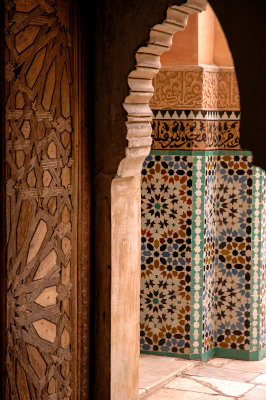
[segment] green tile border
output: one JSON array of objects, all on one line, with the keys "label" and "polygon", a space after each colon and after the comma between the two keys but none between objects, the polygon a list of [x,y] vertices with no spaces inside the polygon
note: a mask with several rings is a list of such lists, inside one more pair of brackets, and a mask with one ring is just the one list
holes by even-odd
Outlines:
[{"label": "green tile border", "polygon": [[262,171],[260,168],[253,166],[253,175],[252,198],[252,249],[251,272],[250,314],[250,351],[259,351],[260,333],[260,272],[261,250],[261,216],[260,209],[262,202]]},{"label": "green tile border", "polygon": [[190,323],[190,347],[191,357],[200,356],[202,352],[202,333],[203,323],[202,306],[203,284],[203,273],[204,251],[204,210],[205,178],[205,154],[201,153],[196,156],[194,151],[193,156],[193,167],[192,178],[193,182],[192,187],[193,202],[192,209],[192,241],[191,245],[192,249],[191,278],[191,309],[190,314],[191,318]]},{"label": "green tile border", "polygon": [[209,350],[208,351],[203,353],[202,356],[202,361],[205,362],[214,357],[215,357],[215,350],[217,349],[213,348]]},{"label": "green tile border", "polygon": [[221,358],[227,358],[236,360],[251,361],[257,361],[262,359],[266,357],[266,348],[259,351],[254,351],[234,349],[214,348],[202,354],[187,354],[175,353],[163,352],[149,351],[141,350],[139,354],[147,354],[159,356],[163,356],[179,358],[193,360],[200,360],[205,362],[214,357]]},{"label": "green tile border", "polygon": [[146,354],[150,355],[163,356],[179,358],[187,359],[191,359],[191,355],[189,354],[176,353],[164,352],[151,351],[145,350],[140,350],[140,354]]},{"label": "green tile border", "polygon": [[266,347],[262,350],[258,351],[240,350],[236,349],[229,349],[215,348],[215,357],[226,358],[230,358],[239,360],[252,361],[257,361],[262,359],[266,357]]},{"label": "green tile border", "polygon": [[260,360],[266,357],[266,346],[265,348],[260,350],[259,353],[259,360]]}]

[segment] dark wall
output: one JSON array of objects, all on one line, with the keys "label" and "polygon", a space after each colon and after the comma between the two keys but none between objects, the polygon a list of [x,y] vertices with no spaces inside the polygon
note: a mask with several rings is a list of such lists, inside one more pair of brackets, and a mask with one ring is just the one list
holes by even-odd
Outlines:
[{"label": "dark wall", "polygon": [[219,19],[225,33],[233,56],[239,85],[241,108],[241,120],[240,141],[242,148],[253,151],[254,159],[254,164],[266,170],[266,141],[265,118],[265,97],[266,87],[265,83],[266,57],[266,26],[265,22],[266,14],[266,4],[265,0],[228,0],[225,2],[218,0],[209,0]]}]

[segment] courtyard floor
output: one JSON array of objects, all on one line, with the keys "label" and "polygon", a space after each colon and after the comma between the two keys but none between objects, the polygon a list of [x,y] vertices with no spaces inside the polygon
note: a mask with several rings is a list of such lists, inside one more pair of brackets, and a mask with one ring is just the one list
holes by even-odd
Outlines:
[{"label": "courtyard floor", "polygon": [[178,358],[149,355],[140,355],[140,363],[139,394],[141,400],[249,400],[266,400],[266,358],[260,361],[246,361],[218,358],[214,358],[205,363],[200,361],[186,360]]}]

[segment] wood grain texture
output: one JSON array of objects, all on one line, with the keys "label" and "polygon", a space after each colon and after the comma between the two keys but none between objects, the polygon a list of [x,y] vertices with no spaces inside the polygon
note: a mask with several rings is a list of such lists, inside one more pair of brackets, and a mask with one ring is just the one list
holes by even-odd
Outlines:
[{"label": "wood grain texture", "polygon": [[58,11],[54,2],[47,0],[18,0],[6,3],[5,61],[6,73],[6,158],[7,170],[6,175],[7,231],[7,314],[6,329],[7,345],[6,354],[7,384],[6,399],[15,400],[60,399],[65,400],[69,399],[73,390],[72,377],[73,371],[71,362],[75,338],[72,337],[74,316],[70,310],[69,302],[75,301],[72,288],[72,226],[73,212],[72,189],[72,137],[73,133],[72,114],[70,94],[72,82],[70,47],[70,35],[65,29],[68,18],[68,0]]}]

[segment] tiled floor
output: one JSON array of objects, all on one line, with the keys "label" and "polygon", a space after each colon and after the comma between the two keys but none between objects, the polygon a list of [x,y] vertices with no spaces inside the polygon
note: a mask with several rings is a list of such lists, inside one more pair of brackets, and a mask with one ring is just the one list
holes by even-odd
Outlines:
[{"label": "tiled floor", "polygon": [[243,361],[219,358],[214,358],[205,363],[198,361],[167,357],[148,355],[140,355],[140,369],[139,392],[141,400],[249,400],[266,400],[266,359],[259,361]]}]

